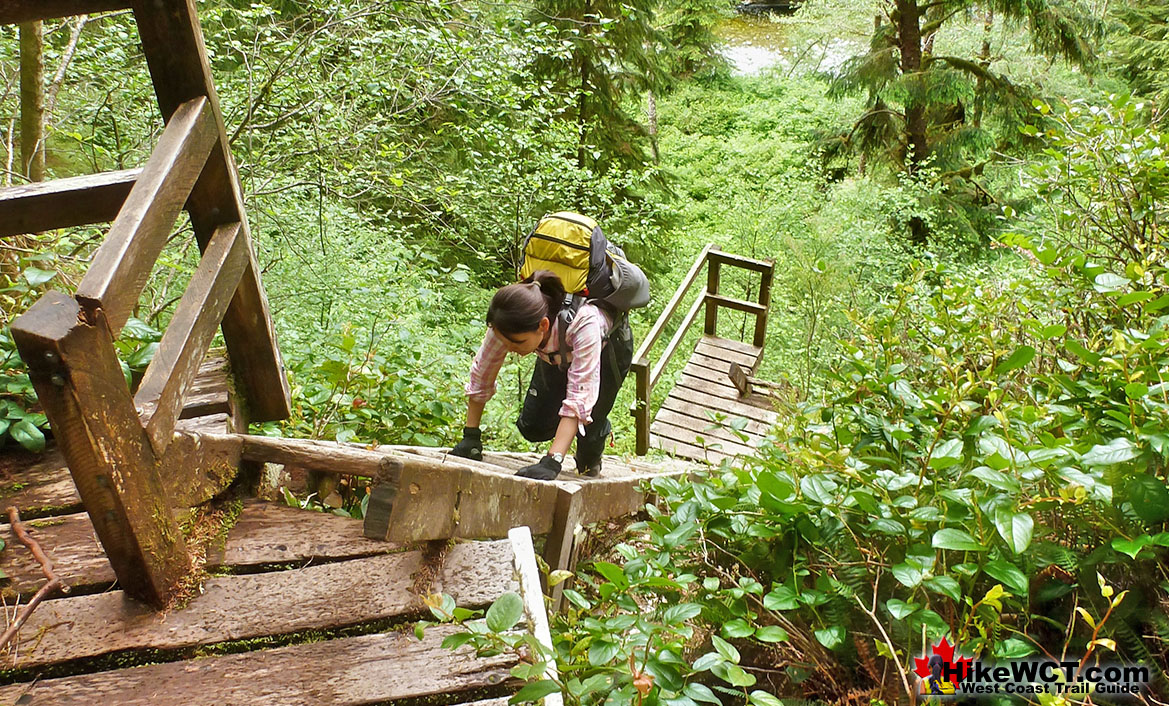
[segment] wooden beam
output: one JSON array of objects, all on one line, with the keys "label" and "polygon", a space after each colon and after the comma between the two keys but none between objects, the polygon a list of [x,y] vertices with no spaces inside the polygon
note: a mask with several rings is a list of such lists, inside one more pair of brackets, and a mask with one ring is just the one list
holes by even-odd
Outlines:
[{"label": "wooden beam", "polygon": [[397,484],[404,464],[404,454],[396,454],[353,447],[333,442],[245,435],[238,435],[242,442],[242,458],[247,461],[291,465],[312,471],[319,471],[370,478],[382,483]]},{"label": "wooden beam", "polygon": [[655,387],[665,370],[667,365],[685,337],[690,327],[696,319],[706,300],[706,296],[698,296],[695,301],[678,327],[662,355],[650,374],[649,383],[650,392]]},{"label": "wooden beam", "polygon": [[180,104],[198,97],[207,97],[214,119],[219,139],[192,194],[187,206],[197,236],[204,245],[218,226],[234,221],[240,222],[249,257],[248,265],[222,323],[222,328],[237,385],[247,403],[246,415],[250,421],[269,421],[287,418],[290,413],[290,390],[270,317],[267,299],[260,280],[260,271],[252,246],[236,168],[228,146],[228,140],[193,0],[132,0],[140,38],[156,91],[162,115],[169,120]]},{"label": "wooden beam", "polygon": [[712,263],[721,263],[759,272],[768,272],[773,270],[774,266],[773,261],[761,260],[754,259],[722,251],[714,248],[710,253],[709,258]]},{"label": "wooden beam", "polygon": [[237,222],[218,227],[209,243],[187,289],[177,307],[135,397],[135,402],[156,454],[162,455],[170,441],[175,423],[183,409],[185,394],[198,372],[203,358],[217,330],[247,264],[246,243],[239,233],[241,225]]},{"label": "wooden beam", "polygon": [[636,447],[635,451],[637,455],[644,455],[648,452],[649,432],[649,416],[651,397],[650,375],[647,362],[639,359],[632,362],[631,369],[635,377],[635,398],[630,412],[635,418]]},{"label": "wooden beam", "polygon": [[[728,308],[745,312],[759,316],[767,314],[767,308],[757,303],[724,296],[708,293],[705,298],[708,303],[708,312],[715,307],[721,307]],[[708,331],[709,335],[714,332]],[[714,307],[709,307],[709,305],[714,305]]]},{"label": "wooden beam", "polygon": [[721,261],[710,259],[707,272],[706,304],[704,328],[704,333],[708,335],[717,335],[717,322],[718,308],[710,304],[711,297],[718,294],[720,285],[720,275]]},{"label": "wooden beam", "polygon": [[[191,706],[195,704],[246,704],[250,706],[286,706],[290,704],[327,704],[331,706],[360,706],[396,703],[453,703],[448,699],[469,699],[486,692],[517,691],[518,685],[508,672],[518,661],[513,653],[479,658],[469,645],[454,651],[441,646],[444,639],[461,631],[461,626],[443,625],[428,628],[421,642],[406,630],[317,641],[267,649],[51,679],[0,687],[0,702],[25,706],[90,706],[103,703],[124,706]],[[489,706],[507,706],[508,699],[503,697]]]},{"label": "wooden beam", "polygon": [[113,221],[117,215],[142,170],[138,168],[38,182],[0,189],[0,237],[40,232],[48,230]]},{"label": "wooden beam", "polygon": [[[539,573],[529,528],[524,526],[518,526],[507,532],[513,551],[515,571],[519,576],[519,589],[528,626],[536,640],[550,655],[555,655],[550,632],[549,623],[539,577]],[[547,680],[559,681],[556,659],[548,659],[543,676]],[[555,692],[544,697],[543,702],[544,706],[564,706],[563,693]]]},{"label": "wooden beam", "polygon": [[155,458],[135,410],[114,348],[111,330],[101,309],[88,315],[72,297],[51,290],[12,324],[12,334],[68,464],[78,490],[121,585],[129,595],[158,607],[165,605],[191,566],[183,536],[174,520],[155,465]]},{"label": "wooden beam", "polygon": [[[582,485],[559,487],[552,524],[545,543],[544,556],[550,571],[562,570],[573,571],[575,562],[574,551],[576,544],[576,535],[582,524],[583,510],[583,501]],[[569,581],[562,581],[556,585],[548,588],[552,612],[559,612],[563,596],[563,592]]]},{"label": "wooden beam", "polygon": [[176,218],[205,164],[209,153],[217,138],[211,109],[206,99],[196,98],[182,105],[166,128],[111,228],[106,240],[98,250],[87,273],[78,287],[77,298],[88,312],[103,309],[115,337],[132,313],[155,262],[166,242]]},{"label": "wooden beam", "polygon": [[0,24],[13,24],[110,11],[124,10],[130,7],[130,0],[4,0],[0,5]]}]

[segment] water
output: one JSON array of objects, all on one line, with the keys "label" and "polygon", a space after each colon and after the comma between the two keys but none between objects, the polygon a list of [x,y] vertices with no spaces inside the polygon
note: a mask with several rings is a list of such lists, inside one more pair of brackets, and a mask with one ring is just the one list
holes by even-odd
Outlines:
[{"label": "water", "polygon": [[770,69],[777,69],[787,73],[800,73],[821,72],[835,74],[846,60],[861,50],[861,45],[856,41],[835,37],[795,38],[794,25],[775,15],[764,14],[757,16],[741,15],[723,22],[716,32],[723,43],[721,52],[731,63],[732,71],[739,75],[756,75]]}]

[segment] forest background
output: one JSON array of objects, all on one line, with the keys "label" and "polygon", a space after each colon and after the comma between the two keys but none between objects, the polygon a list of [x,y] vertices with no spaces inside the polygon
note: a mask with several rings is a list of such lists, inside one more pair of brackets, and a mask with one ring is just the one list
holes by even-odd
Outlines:
[{"label": "forest background", "polygon": [[[1140,662],[1154,669],[1153,692],[1163,694],[1169,650],[1166,455],[1169,451],[1164,230],[1169,183],[1159,120],[1169,102],[1169,11],[1152,1],[807,0],[795,14],[734,21],[731,5],[713,0],[387,2],[379,0],[206,0],[198,6],[294,400],[294,418],[257,432],[373,443],[450,444],[462,427],[462,390],[492,289],[513,279],[521,240],[541,213],[568,207],[589,214],[651,274],[656,302],[632,317],[640,337],[705,243],[777,263],[763,377],[782,382],[781,422],[758,457],[726,464],[700,484],[659,483],[662,504],[577,578],[555,642],[564,683],[533,682],[529,694],[560,687],[579,703],[775,703],[779,694],[832,701],[904,700],[914,689],[913,661],[945,636],[965,654],[1002,658],[1042,655]],[[138,166],[162,128],[130,15],[115,13],[44,24],[44,137],[21,149],[21,43],[16,27],[0,29],[0,134],[6,183]],[[46,429],[6,326],[46,289],[74,287],[103,232],[82,227],[2,243],[4,438],[41,449]],[[121,342],[128,377],[145,367],[198,255],[189,227],[176,230]],[[532,362],[509,359],[483,423],[489,448],[530,449],[511,425]],[[733,70],[720,50],[742,32],[781,38],[780,62],[748,74]],[[614,407],[616,454],[632,449],[628,388]],[[490,630],[466,636],[485,648],[510,649]],[[731,278],[729,293],[750,299],[752,284]],[[727,315],[722,333],[737,336],[747,322]],[[360,489],[355,489],[342,513],[360,514]]]}]

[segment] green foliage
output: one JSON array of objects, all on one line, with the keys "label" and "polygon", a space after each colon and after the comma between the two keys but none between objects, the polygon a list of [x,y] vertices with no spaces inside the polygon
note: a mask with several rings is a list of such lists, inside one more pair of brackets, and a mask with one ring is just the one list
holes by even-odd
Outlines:
[{"label": "green foliage", "polygon": [[1112,60],[1137,94],[1148,97],[1157,102],[1162,113],[1169,108],[1169,7],[1155,0],[1130,0],[1116,6],[1114,14],[1123,27],[1114,34]]}]

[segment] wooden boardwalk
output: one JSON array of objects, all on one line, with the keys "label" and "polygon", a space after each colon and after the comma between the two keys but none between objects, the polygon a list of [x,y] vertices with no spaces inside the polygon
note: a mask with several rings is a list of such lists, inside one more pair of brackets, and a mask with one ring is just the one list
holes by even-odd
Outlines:
[{"label": "wooden boardwalk", "polygon": [[[757,369],[763,349],[739,341],[705,335],[697,343],[694,351],[651,425],[651,445],[682,458],[717,463],[726,458],[752,454],[777,419],[771,400],[765,395],[752,392],[742,396],[732,382],[728,371],[733,362],[750,371]],[[732,427],[736,424],[745,424],[740,430]]]}]

